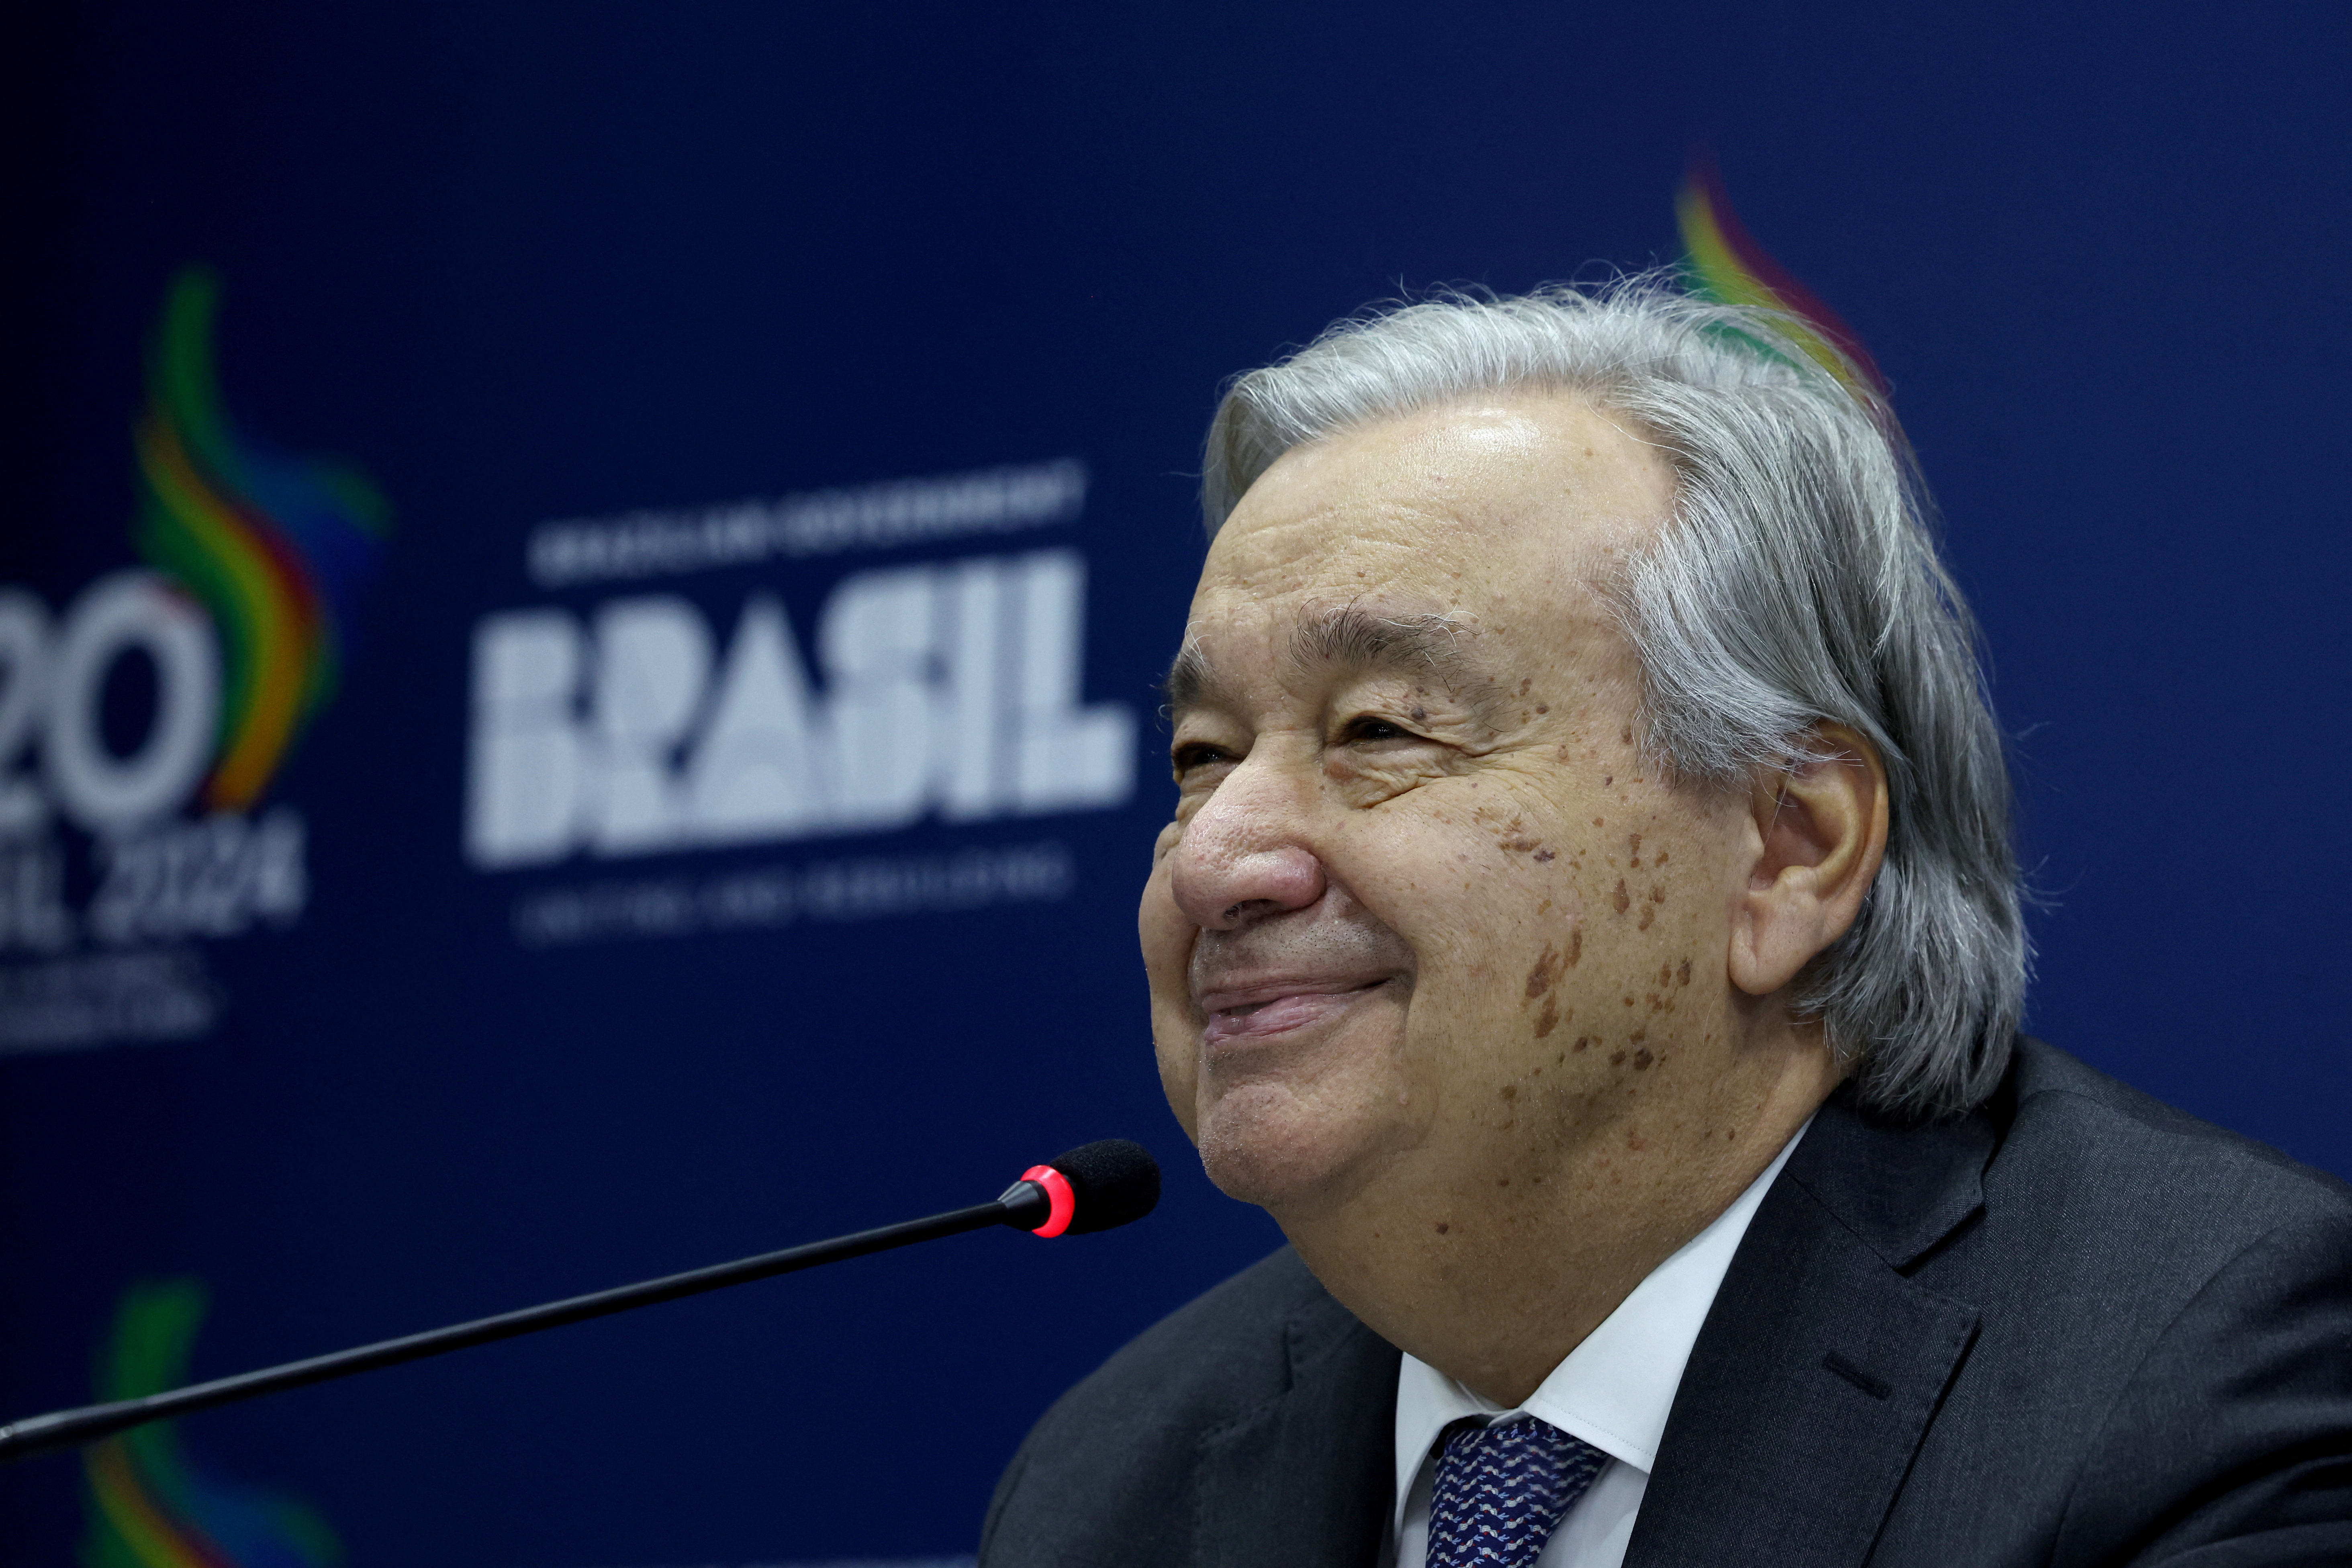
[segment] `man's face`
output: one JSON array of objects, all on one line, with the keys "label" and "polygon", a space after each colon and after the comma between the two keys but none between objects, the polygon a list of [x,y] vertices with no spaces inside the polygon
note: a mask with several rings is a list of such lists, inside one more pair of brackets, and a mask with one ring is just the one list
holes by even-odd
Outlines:
[{"label": "man's face", "polygon": [[1421,1192],[1537,1199],[1546,1180],[1605,1181],[1610,1148],[1708,1137],[1708,1081],[1737,1034],[1724,963],[1746,802],[1649,778],[1635,748],[1636,668],[1601,586],[1656,530],[1673,500],[1672,470],[1620,420],[1565,395],[1503,396],[1379,424],[1287,453],[1252,488],[1211,549],[1171,687],[1179,806],[1161,837],[1139,915],[1162,1084],[1215,1182],[1231,1194],[1300,1218],[1392,1180]]}]

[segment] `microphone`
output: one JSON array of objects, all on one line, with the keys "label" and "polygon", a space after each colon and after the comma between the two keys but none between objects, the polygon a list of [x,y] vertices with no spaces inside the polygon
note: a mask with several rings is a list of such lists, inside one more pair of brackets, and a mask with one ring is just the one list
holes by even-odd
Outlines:
[{"label": "microphone", "polygon": [[[1139,1144],[1120,1138],[1092,1142],[1066,1152],[1048,1165],[1033,1166],[999,1199],[999,1203],[1024,1205],[1018,1216],[1009,1215],[1003,1223],[1018,1225],[1043,1237],[1097,1232],[1120,1226],[1150,1214],[1160,1196],[1160,1174],[1153,1157]],[[1042,1224],[1027,1225],[1038,1195],[1046,1201]]]},{"label": "microphone", "polygon": [[562,1300],[137,1398],[43,1414],[0,1426],[0,1464],[93,1441],[143,1424],[268,1394],[956,1234],[1003,1224],[1046,1238],[1108,1230],[1150,1214],[1160,1197],[1160,1171],[1150,1153],[1131,1141],[1114,1139],[1087,1143],[1028,1170],[993,1202]]}]

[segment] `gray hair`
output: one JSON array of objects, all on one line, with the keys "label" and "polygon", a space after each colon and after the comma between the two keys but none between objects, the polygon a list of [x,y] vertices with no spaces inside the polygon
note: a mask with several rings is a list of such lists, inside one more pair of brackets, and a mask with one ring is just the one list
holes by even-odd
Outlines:
[{"label": "gray hair", "polygon": [[1845,724],[1877,748],[1889,776],[1890,826],[1885,859],[1856,921],[1796,982],[1799,1016],[1818,1017],[1868,1107],[1906,1117],[1955,1117],[1986,1100],[2006,1071],[2030,968],[2003,747],[1977,658],[1974,622],[1937,552],[1927,490],[1893,412],[1853,366],[1790,316],[1691,298],[1660,272],[1587,290],[1555,285],[1518,298],[1450,292],[1340,321],[1283,362],[1240,375],[1226,388],[1207,436],[1202,504],[1213,535],[1249,487],[1286,450],[1354,426],[1514,387],[1571,390],[1636,423],[1676,469],[1672,521],[1613,584],[1642,674],[1643,752],[1664,777],[1745,790],[1763,769],[1786,769],[1819,757],[1816,724]]}]

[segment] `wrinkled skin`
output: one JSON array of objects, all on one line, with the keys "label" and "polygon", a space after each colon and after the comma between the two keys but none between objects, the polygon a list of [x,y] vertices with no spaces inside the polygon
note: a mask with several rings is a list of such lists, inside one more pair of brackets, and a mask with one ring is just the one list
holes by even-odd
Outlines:
[{"label": "wrinkled skin", "polygon": [[1730,791],[1667,784],[1644,768],[1637,743],[1638,673],[1606,594],[1624,559],[1654,536],[1673,502],[1673,470],[1625,420],[1565,395],[1535,393],[1423,412],[1288,452],[1251,489],[1210,550],[1171,689],[1177,812],[1160,841],[1139,916],[1160,1074],[1171,1103],[1222,1190],[1267,1208],[1332,1292],[1389,1339],[1495,1399],[1522,1398],[1648,1271],[1736,1197],[1834,1086],[1838,1072],[1817,1028],[1789,1016],[1789,982],[1853,920],[1885,844],[1885,775],[1865,743],[1824,731],[1844,757]]}]

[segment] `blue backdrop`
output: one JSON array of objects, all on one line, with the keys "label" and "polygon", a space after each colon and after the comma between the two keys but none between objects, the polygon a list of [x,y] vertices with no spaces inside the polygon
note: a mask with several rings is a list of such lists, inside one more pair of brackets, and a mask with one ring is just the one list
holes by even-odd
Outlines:
[{"label": "blue backdrop", "polygon": [[122,3],[58,7],[10,52],[0,765],[0,1416],[154,1380],[190,1337],[206,1376],[991,1195],[1028,1162],[1092,1136],[1136,1135],[1166,1158],[1169,1197],[1148,1226],[1066,1244],[983,1235],[195,1418],[168,1445],[0,1471],[0,1558],[96,1567],[331,1561],[460,1568],[655,1568],[967,1552],[992,1478],[1047,1400],[1140,1326],[1276,1243],[1268,1222],[1208,1190],[1157,1093],[1129,922],[1152,832],[1168,807],[1150,682],[1172,647],[1201,550],[1190,473],[1217,383],[1368,300],[1439,280],[1508,288],[1675,255],[1671,197],[1694,141],[1708,142],[1755,236],[1859,329],[1893,380],[1990,642],[2038,888],[2035,1031],[2181,1105],[2348,1174],[2347,985],[2344,451],[2352,316],[2331,298],[2345,231],[2344,13],[2333,7],[1735,5],[697,5]]}]

